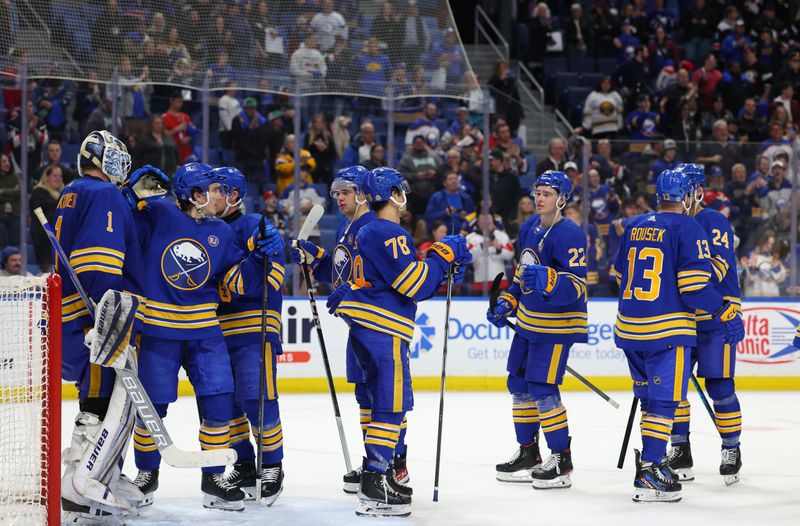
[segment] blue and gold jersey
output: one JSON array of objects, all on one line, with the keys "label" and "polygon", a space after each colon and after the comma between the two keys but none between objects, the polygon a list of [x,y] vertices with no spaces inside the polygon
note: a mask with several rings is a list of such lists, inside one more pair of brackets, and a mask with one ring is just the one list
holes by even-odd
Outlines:
[{"label": "blue and gold jersey", "polygon": [[653,213],[637,216],[626,229],[615,261],[616,279],[620,286],[618,314],[615,326],[615,343],[622,349],[643,351],[664,349],[670,346],[696,346],[696,327],[695,310],[699,308],[712,312],[718,311],[722,304],[722,298],[713,288],[710,246],[705,233],[699,223],[689,216],[673,213]]},{"label": "blue and gold jersey", "polygon": [[352,264],[358,254],[356,247],[356,237],[361,227],[376,219],[374,211],[368,211],[351,223],[345,221],[338,226],[336,236],[337,242],[332,252],[327,251],[322,257],[315,273],[315,278],[323,282],[331,283],[337,289],[341,284],[352,281]]},{"label": "blue and gold jersey", "polygon": [[[261,345],[262,300],[263,288],[259,287],[254,293],[247,295],[234,294],[220,282],[219,291],[221,302],[217,311],[218,317],[226,343],[231,348],[252,344]],[[267,340],[281,355],[281,350],[283,288],[285,268],[282,261],[269,261],[270,266],[267,278],[269,288],[267,292],[266,332]],[[258,227],[262,216],[255,214],[243,214],[237,212],[223,219],[234,232],[235,242],[239,249],[246,252],[248,239]]]},{"label": "blue and gold jersey", "polygon": [[607,248],[607,253],[608,257],[607,264],[609,267],[609,277],[612,278],[615,276],[615,269],[614,264],[622,238],[628,225],[635,220],[637,216],[630,218],[620,218],[613,221],[610,227]]},{"label": "blue and gold jersey", "polygon": [[[86,176],[76,180],[62,190],[57,207],[55,226],[57,236],[72,266],[88,295],[97,303],[108,289],[142,293],[135,274],[143,268],[138,238],[130,207],[115,184],[90,176]],[[83,326],[92,324],[88,311],[71,280],[66,275],[62,274],[63,291],[62,308],[62,322],[68,325]],[[56,263],[56,270],[61,274],[62,270]]]},{"label": "blue and gold jersey", "polygon": [[602,260],[604,256],[604,243],[603,239],[600,235],[597,226],[593,224],[588,224],[587,243],[587,284],[590,290],[594,289],[599,283],[599,264]]},{"label": "blue and gold jersey", "polygon": [[[712,269],[712,280],[717,291],[726,300],[741,306],[741,293],[736,269],[737,269],[736,255],[734,247],[734,234],[727,218],[719,212],[705,207],[694,217],[707,234],[710,246]],[[698,331],[702,332],[718,330],[722,330],[722,322],[718,320],[713,320],[711,314],[701,311],[697,312]]]},{"label": "blue and gold jersey", "polygon": [[258,294],[263,271],[263,260],[258,253],[248,254],[237,246],[234,233],[225,222],[215,219],[195,220],[168,200],[158,200],[143,206],[135,216],[140,233],[144,265],[141,269],[140,277],[147,302],[143,310],[143,333],[149,336],[173,340],[198,340],[222,334],[216,312],[220,299],[218,286],[241,295]]},{"label": "blue and gold jersey", "polygon": [[373,330],[396,336],[407,342],[413,339],[416,303],[433,296],[444,278],[446,270],[434,260],[416,261],[415,257],[416,251],[411,237],[400,225],[387,220],[376,219],[361,227],[356,238],[356,249],[358,253],[353,262],[353,278],[352,287],[340,304],[337,313],[351,324],[355,323]]},{"label": "blue and gold jersey", "polygon": [[[587,274],[586,236],[582,229],[569,219],[562,218],[549,229],[540,225],[541,217],[537,215],[528,219],[520,228],[519,241],[521,252],[519,265],[516,270],[512,285],[500,297],[510,301],[517,309],[516,333],[535,343],[569,344],[587,342],[588,327],[586,278]],[[559,279],[554,290],[549,294],[524,290],[521,281],[521,273],[524,267],[532,264],[544,265],[557,271]]]}]

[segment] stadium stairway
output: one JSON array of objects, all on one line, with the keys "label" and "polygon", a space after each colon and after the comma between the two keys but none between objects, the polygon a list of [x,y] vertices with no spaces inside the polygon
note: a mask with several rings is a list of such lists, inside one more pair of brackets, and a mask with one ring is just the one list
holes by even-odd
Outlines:
[{"label": "stadium stairway", "polygon": [[[545,105],[540,109],[535,104],[527,95],[520,84],[525,83],[529,92],[535,94],[535,89],[531,87],[526,79],[518,79],[518,89],[525,114],[525,146],[538,160],[547,157],[547,144],[549,140],[557,135],[555,131],[557,126],[564,134],[563,127],[558,122],[553,107]],[[485,84],[491,77],[498,55],[490,45],[466,45],[465,48],[472,68],[479,76],[481,83]]]}]

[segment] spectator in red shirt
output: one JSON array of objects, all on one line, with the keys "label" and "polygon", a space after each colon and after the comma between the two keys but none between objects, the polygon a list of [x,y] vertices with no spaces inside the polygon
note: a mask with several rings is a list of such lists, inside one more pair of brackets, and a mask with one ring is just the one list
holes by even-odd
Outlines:
[{"label": "spectator in red shirt", "polygon": [[701,97],[701,104],[703,109],[710,110],[712,105],[713,97],[717,84],[722,78],[723,74],[717,67],[717,61],[714,53],[708,53],[704,58],[703,63],[703,67],[695,71],[692,80],[696,84]]},{"label": "spectator in red shirt", "polygon": [[181,111],[183,104],[183,98],[181,92],[177,91],[171,95],[168,110],[162,114],[164,129],[171,134],[177,146],[179,157],[179,163],[183,164],[185,160],[192,152],[192,139],[190,132],[193,127],[190,116]]}]

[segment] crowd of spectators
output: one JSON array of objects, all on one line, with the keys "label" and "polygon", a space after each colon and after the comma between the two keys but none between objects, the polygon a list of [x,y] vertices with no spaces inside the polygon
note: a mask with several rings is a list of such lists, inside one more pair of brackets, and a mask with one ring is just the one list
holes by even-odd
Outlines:
[{"label": "crowd of spectators", "polygon": [[[570,217],[588,217],[593,295],[615,293],[606,276],[622,218],[653,210],[655,176],[681,161],[705,164],[709,181],[706,204],[727,215],[736,230],[744,289],[752,295],[780,295],[798,284],[788,283],[789,205],[797,173],[800,73],[800,11],[785,2],[650,1],[516,2],[515,58],[545,77],[549,58],[565,58],[572,63],[610,59],[615,66],[601,73],[577,115],[574,137],[550,139],[545,154],[535,159],[524,139],[525,110],[520,101],[520,83],[506,61],[498,61],[489,79],[479,79],[469,70],[456,34],[442,17],[411,0],[374,0],[377,15],[366,20],[356,0],[292,0],[280,5],[261,0],[161,2],[105,0],[85,39],[65,38],[71,53],[98,64],[83,83],[51,79],[30,82],[27,131],[20,129],[20,86],[3,85],[4,155],[0,156],[0,249],[27,245],[19,236],[21,133],[27,133],[30,200],[52,215],[58,192],[74,178],[74,147],[88,130],[117,128],[131,150],[134,168],[150,163],[171,174],[178,164],[203,156],[200,86],[206,78],[212,88],[211,145],[214,164],[234,164],[244,172],[250,185],[249,207],[265,211],[283,232],[318,202],[336,214],[327,189],[340,166],[394,166],[410,181],[409,207],[402,219],[424,258],[426,245],[447,233],[464,232],[476,261],[460,293],[481,293],[497,272],[511,269],[519,226],[535,212],[529,193],[534,178],[547,169],[565,170],[576,188]],[[389,84],[398,97],[391,108],[380,98],[304,95],[300,135],[295,136],[293,90],[345,92],[357,87],[363,94],[383,97]],[[53,265],[43,233],[32,225],[30,242],[40,271]],[[483,134],[484,85],[489,86],[491,114],[488,137]],[[108,77],[107,64],[117,64],[118,91],[96,79]],[[489,195],[483,195],[484,141],[488,151]],[[459,100],[428,96],[457,85]],[[390,110],[395,124],[392,135],[386,132]],[[297,158],[301,185],[293,184]],[[112,97],[116,96],[117,123],[113,122]],[[585,146],[590,149],[588,166],[583,166]],[[325,243],[327,228],[314,233]],[[57,16],[43,17],[58,28]],[[480,213],[485,201],[491,214]]]}]

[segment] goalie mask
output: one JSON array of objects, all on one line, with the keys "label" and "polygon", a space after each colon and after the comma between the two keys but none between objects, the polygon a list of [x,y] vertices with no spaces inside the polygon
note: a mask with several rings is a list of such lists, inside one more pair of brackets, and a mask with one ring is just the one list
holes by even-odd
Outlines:
[{"label": "goalie mask", "polygon": [[126,183],[131,167],[131,158],[126,146],[122,142],[107,131],[94,131],[85,138],[80,148],[77,161],[79,175],[83,176],[83,168],[97,168],[108,177],[110,181],[120,187]]}]

